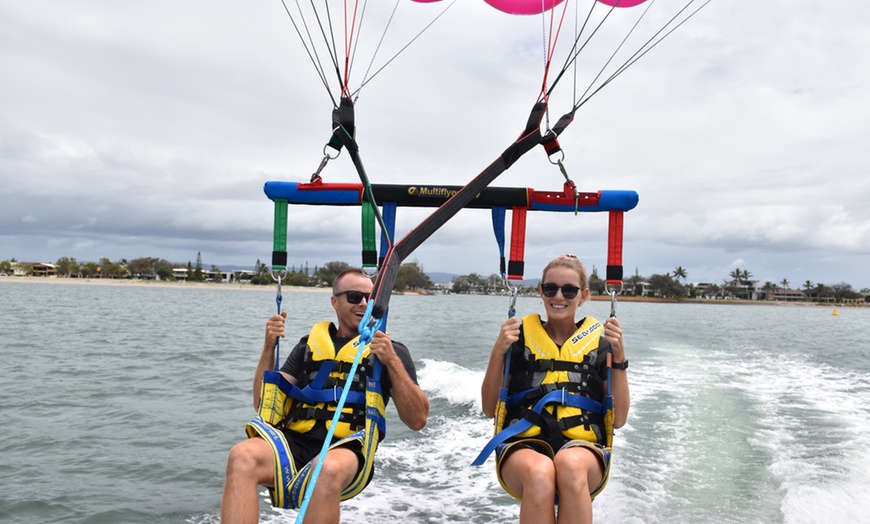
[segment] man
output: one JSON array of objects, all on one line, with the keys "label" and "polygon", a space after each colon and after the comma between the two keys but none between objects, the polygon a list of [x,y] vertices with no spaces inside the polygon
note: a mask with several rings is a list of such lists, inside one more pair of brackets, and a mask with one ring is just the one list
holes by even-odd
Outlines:
[{"label": "man", "polygon": [[[286,417],[277,424],[277,430],[263,423],[251,430],[253,422],[247,430],[251,438],[234,446],[229,453],[221,508],[223,524],[252,523],[258,521],[258,484],[270,488],[274,505],[277,496],[295,500],[284,507],[298,507],[299,495],[312,471],[311,463],[319,454],[336,406],[335,400],[317,404],[313,400],[305,401],[297,398]],[[347,371],[357,349],[358,329],[374,285],[361,269],[351,268],[338,275],[334,281],[331,302],[336,313],[338,328],[327,322],[319,323],[294,347],[280,371],[280,376],[303,393],[310,391],[311,383],[329,391],[333,384],[343,387]],[[316,482],[304,523],[339,523],[340,501],[356,494],[371,480],[373,456],[367,456],[360,427],[363,423],[352,408],[344,408],[342,416]],[[388,334],[376,332],[362,356],[376,356],[383,366],[381,385],[384,406],[393,397],[400,420],[413,430],[420,430],[427,422],[429,401],[416,382],[416,371],[408,349],[399,342],[392,342]],[[253,388],[255,410],[260,410],[261,392],[264,372],[274,369],[274,349],[279,337],[284,337],[286,312],[272,316],[267,322],[265,341],[255,374]],[[334,361],[327,388],[317,374],[323,362]],[[365,395],[365,381],[361,379],[348,395]],[[280,467],[280,453],[286,453],[287,467]],[[364,359],[359,368],[370,370]]]}]

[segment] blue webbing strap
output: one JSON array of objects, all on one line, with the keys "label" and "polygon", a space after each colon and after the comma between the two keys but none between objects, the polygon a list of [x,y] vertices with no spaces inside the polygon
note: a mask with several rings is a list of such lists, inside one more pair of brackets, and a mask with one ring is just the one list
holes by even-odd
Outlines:
[{"label": "blue webbing strap", "polygon": [[336,402],[338,398],[344,395],[348,398],[351,403],[365,404],[365,394],[351,391],[349,394],[345,395],[344,390],[348,388],[336,386],[330,389],[324,389],[324,385],[335,365],[335,361],[324,361],[311,383],[301,389],[293,385],[292,394],[293,398],[312,404],[322,402]]},{"label": "blue webbing strap", "polygon": [[499,249],[500,259],[499,257],[500,275],[506,275],[506,265],[504,252],[505,238],[505,221],[506,207],[501,207],[493,206],[491,210],[492,216],[493,229]]},{"label": "blue webbing strap", "polygon": [[[544,395],[531,410],[540,415],[546,405],[553,403],[582,409],[596,413],[604,414],[604,404],[580,395],[567,393],[563,390],[557,390]],[[524,418],[510,426],[491,439],[471,465],[477,466],[483,464],[488,456],[503,442],[512,437],[525,431],[534,425],[530,419]]]},{"label": "blue webbing strap", "polygon": [[395,238],[395,227],[397,203],[393,202],[384,202],[382,205],[382,209],[383,221],[386,227],[386,231],[382,230],[381,235],[381,240],[379,253],[378,268],[381,265],[392,243],[392,239]]},{"label": "blue webbing strap", "polygon": [[[359,341],[359,346],[342,392],[335,409],[335,413],[315,464],[311,479],[308,484],[296,521],[297,524],[302,524],[312,494],[321,470],[323,461],[328,450],[344,406],[364,350],[371,341],[375,332],[385,329],[386,323],[386,315],[379,319],[372,319],[372,313],[374,302],[368,302],[367,310],[359,325],[360,336]],[[376,356],[373,363],[376,368],[381,365]],[[374,457],[368,457],[370,461]]]},{"label": "blue webbing strap", "polygon": [[[511,299],[508,311],[508,318],[513,318],[516,313],[515,306],[519,287],[513,287],[509,285],[506,270],[506,262],[504,254],[505,234],[505,220],[506,208],[502,206],[493,206],[491,210],[492,217],[493,229],[499,249],[499,258],[500,274],[505,285],[509,290],[511,294]],[[497,410],[494,416],[496,427],[500,418],[507,416],[508,396],[508,390],[510,374],[511,351],[510,346],[504,356],[504,373],[503,384],[499,391]],[[505,410],[503,414],[498,411]]]},{"label": "blue webbing strap", "polygon": [[313,389],[318,390],[322,390],[325,383],[333,369],[336,361],[324,361],[321,365],[315,377],[309,385]]},{"label": "blue webbing strap", "polygon": [[[344,393],[345,388],[337,386],[329,389],[324,389],[313,386],[314,382],[302,388],[290,383],[279,374],[273,378],[269,376],[279,372],[273,371],[264,373],[264,381],[272,383],[278,384],[280,389],[293,399],[309,404],[336,402],[340,396]],[[366,400],[364,393],[349,391],[346,402],[361,404],[365,404]],[[328,377],[329,372],[328,370],[323,374]],[[315,378],[315,382],[318,381],[319,373]],[[320,380],[321,386],[324,381]],[[327,367],[331,369],[332,365]],[[323,370],[326,366],[320,369]]]},{"label": "blue webbing strap", "polygon": [[[495,413],[496,424],[501,416],[506,418],[509,404],[508,399],[509,399],[508,390],[510,373],[511,349],[510,346],[504,356],[504,374],[503,385],[499,392],[499,408],[506,410],[503,415],[499,413]],[[508,315],[511,319],[515,314],[515,310],[512,303]]]}]

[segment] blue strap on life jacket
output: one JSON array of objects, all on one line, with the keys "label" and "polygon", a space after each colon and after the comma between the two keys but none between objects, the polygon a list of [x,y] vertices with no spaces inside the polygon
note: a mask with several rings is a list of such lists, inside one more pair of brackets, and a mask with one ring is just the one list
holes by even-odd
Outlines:
[{"label": "blue strap on life jacket", "polygon": [[[310,404],[324,402],[330,403],[335,402],[342,396],[344,389],[340,385],[329,389],[324,389],[324,385],[335,365],[335,361],[324,361],[318,371],[314,379],[302,389],[295,387],[291,389],[290,394],[293,398]],[[347,402],[354,404],[366,404],[365,394],[361,392],[350,391],[347,396]]]},{"label": "blue strap on life jacket", "polygon": [[[335,402],[344,394],[345,388],[337,387],[330,389],[314,389],[308,386],[302,389],[296,388],[290,392],[290,396],[297,400],[310,404],[319,403],[330,403]],[[346,397],[346,402],[353,404],[366,404],[365,394],[360,392],[349,391]]]},{"label": "blue strap on life jacket", "polygon": [[[604,414],[606,410],[603,404],[587,397],[566,392],[562,389],[545,394],[530,411],[540,414],[546,405],[556,403],[566,406],[575,407],[599,414]],[[534,424],[531,420],[524,418],[504,429],[490,440],[471,465],[477,466],[483,464],[488,456],[503,442],[531,428]]]},{"label": "blue strap on life jacket", "polygon": [[[309,404],[336,402],[343,392],[344,388],[338,386],[328,389],[323,389],[324,383],[334,365],[334,361],[327,361],[321,368],[312,383],[301,388],[289,382],[277,371],[268,371],[264,372],[263,382],[275,384],[286,395],[296,400]],[[352,391],[347,396],[347,402],[358,404],[366,404],[365,393]]]}]

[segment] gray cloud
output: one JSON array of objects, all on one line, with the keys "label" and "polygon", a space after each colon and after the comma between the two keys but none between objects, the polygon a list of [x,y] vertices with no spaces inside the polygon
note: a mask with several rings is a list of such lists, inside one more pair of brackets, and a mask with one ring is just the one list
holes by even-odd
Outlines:
[{"label": "gray cloud", "polygon": [[[0,258],[52,261],[63,255],[88,260],[157,256],[184,263],[202,251],[205,263],[249,265],[270,258],[272,209],[261,188],[267,180],[307,181],[319,161],[330,132],[331,105],[280,4],[241,4],[224,1],[106,3],[80,0],[68,2],[19,2],[0,5],[0,185]],[[867,142],[870,132],[867,97],[870,6],[794,1],[755,2],[743,8],[716,0],[584,106],[561,139],[567,171],[580,190],[635,189],[641,204],[626,216],[625,273],[661,273],[685,266],[691,281],[722,281],[734,267],[747,268],[760,280],[848,282],[859,288],[869,286],[870,224]],[[516,138],[541,85],[541,18],[504,16],[479,2],[460,2],[362,90],[357,106],[358,138],[369,177],[373,183],[465,184]],[[606,265],[606,216],[531,213],[526,247],[527,275],[534,277],[549,257],[575,251],[600,270]],[[463,211],[412,255],[431,271],[496,273],[497,251],[486,212]],[[336,259],[359,260],[357,210],[300,206],[291,210],[291,259],[313,265]],[[532,151],[493,184],[558,191],[564,179],[541,151]],[[578,84],[582,90],[608,58],[632,20],[623,9],[581,54]],[[386,60],[444,5],[402,2],[378,59]],[[358,180],[345,152],[323,172],[327,182]],[[572,85],[565,79],[551,102],[551,123],[571,104]],[[370,56],[383,23],[373,9],[359,56]],[[675,8],[658,1],[642,28],[648,36]],[[403,235],[429,212],[402,209],[397,226]],[[354,74],[361,76],[369,62],[359,57]],[[642,38],[625,43],[633,51]]]}]

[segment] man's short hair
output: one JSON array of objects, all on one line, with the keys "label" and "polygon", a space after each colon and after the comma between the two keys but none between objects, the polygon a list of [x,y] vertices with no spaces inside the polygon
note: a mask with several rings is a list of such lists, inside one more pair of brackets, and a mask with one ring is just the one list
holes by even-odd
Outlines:
[{"label": "man's short hair", "polygon": [[360,268],[356,267],[349,267],[340,272],[333,280],[333,294],[337,293],[337,285],[341,279],[345,276],[349,274],[357,274],[367,278],[371,278]]}]

